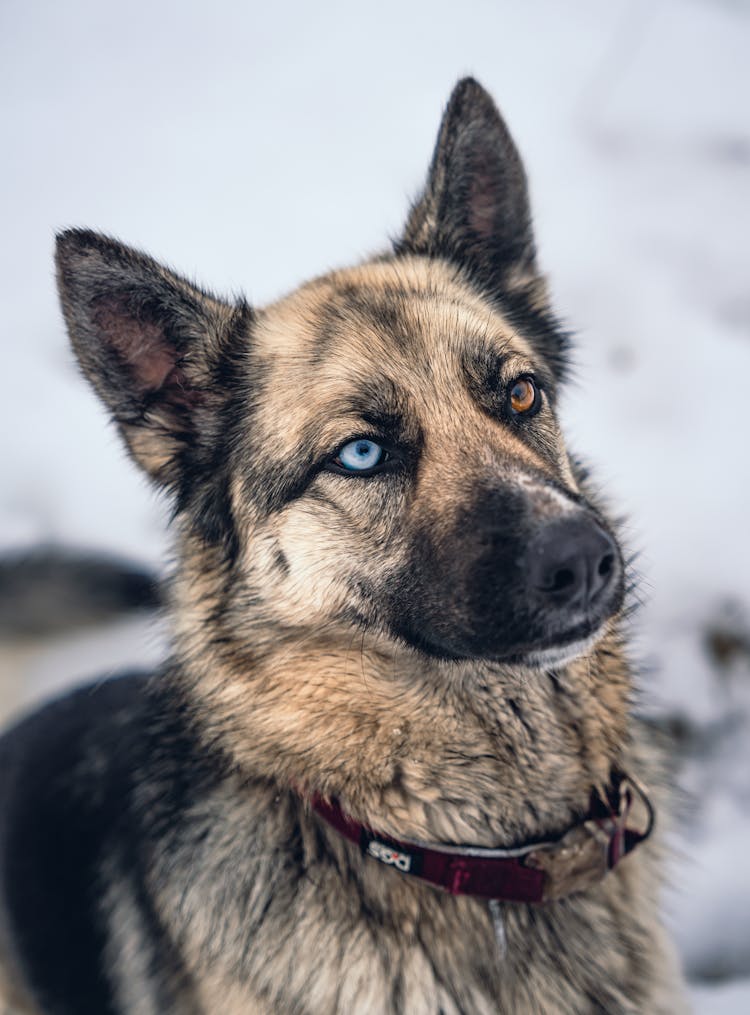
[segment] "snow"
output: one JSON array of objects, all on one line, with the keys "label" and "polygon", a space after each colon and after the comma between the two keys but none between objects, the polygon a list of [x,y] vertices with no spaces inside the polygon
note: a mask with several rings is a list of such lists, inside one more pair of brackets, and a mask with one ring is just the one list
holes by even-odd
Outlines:
[{"label": "snow", "polygon": [[[748,718],[750,707],[749,654],[740,652],[723,669],[705,647],[708,626],[750,632],[750,484],[744,380],[750,371],[747,211],[750,194],[749,6],[741,0],[635,0],[509,3],[394,2],[361,6],[327,0],[312,5],[133,1],[124,6],[6,0],[0,13],[1,192],[4,199],[0,278],[5,368],[0,375],[0,550],[50,541],[103,549],[159,565],[165,556],[164,505],[129,464],[94,397],[77,377],[56,306],[51,257],[54,230],[81,224],[120,236],[213,288],[264,302],[309,276],[377,249],[401,226],[408,201],[423,179],[442,106],[455,79],[470,71],[495,94],[528,164],[542,258],[561,314],[578,328],[577,378],[563,409],[572,445],[590,459],[605,491],[628,515],[646,602],[637,622],[639,650],[647,664],[642,703],[649,713],[681,717],[690,730],[684,781],[696,798],[677,838],[670,905],[686,967],[695,977],[734,977],[726,986],[705,983],[692,994],[698,1012],[750,1011],[750,885],[742,867],[750,838]],[[133,661],[150,658],[140,637],[133,637]],[[73,676],[78,658],[68,645],[64,672]],[[121,633],[111,637],[118,659],[128,654]]]},{"label": "snow", "polygon": [[695,1015],[745,1015],[750,1009],[750,979],[739,981],[733,981],[727,984],[694,986],[691,994]]},{"label": "snow", "polygon": [[155,668],[168,653],[168,634],[164,622],[145,612],[99,625],[77,629],[63,635],[17,639],[0,646],[0,727],[53,697],[62,689],[96,682],[132,669]]}]

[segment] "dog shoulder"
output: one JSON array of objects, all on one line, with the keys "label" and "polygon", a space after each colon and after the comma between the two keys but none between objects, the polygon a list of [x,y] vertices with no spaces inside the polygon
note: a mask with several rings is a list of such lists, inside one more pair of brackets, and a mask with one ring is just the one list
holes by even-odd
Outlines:
[{"label": "dog shoulder", "polygon": [[91,957],[102,950],[104,934],[98,913],[102,888],[99,874],[106,843],[127,806],[126,774],[145,710],[145,677],[133,674],[84,687],[40,709],[10,730],[0,741],[0,927],[15,944],[14,969],[4,975],[12,980],[22,979],[45,1004],[55,996],[77,998],[75,1011],[109,1011],[106,985]]}]

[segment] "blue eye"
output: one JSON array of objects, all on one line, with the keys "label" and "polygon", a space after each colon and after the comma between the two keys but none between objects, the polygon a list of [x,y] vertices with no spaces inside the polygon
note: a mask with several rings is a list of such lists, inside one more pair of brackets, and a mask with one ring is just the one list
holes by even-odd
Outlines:
[{"label": "blue eye", "polygon": [[348,443],[341,448],[335,462],[345,469],[353,472],[366,471],[372,469],[383,462],[386,458],[385,448],[373,441],[365,439],[358,439]]}]

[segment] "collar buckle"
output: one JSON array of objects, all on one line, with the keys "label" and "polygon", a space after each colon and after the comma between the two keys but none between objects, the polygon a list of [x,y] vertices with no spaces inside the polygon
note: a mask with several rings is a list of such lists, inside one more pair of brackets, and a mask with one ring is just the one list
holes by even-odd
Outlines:
[{"label": "collar buckle", "polygon": [[597,884],[603,879],[610,866],[609,860],[611,837],[598,821],[591,819],[571,829],[557,842],[540,846],[525,856],[524,865],[543,871],[545,875],[542,901],[559,899]]},{"label": "collar buckle", "polygon": [[[606,798],[594,795],[590,818],[570,829],[560,840],[539,845],[524,858],[525,865],[544,871],[543,901],[559,899],[597,884],[637,843],[647,838],[652,829],[654,817],[653,809],[644,791],[633,779],[623,776]],[[627,827],[634,805],[641,812],[643,831],[635,831]]]}]

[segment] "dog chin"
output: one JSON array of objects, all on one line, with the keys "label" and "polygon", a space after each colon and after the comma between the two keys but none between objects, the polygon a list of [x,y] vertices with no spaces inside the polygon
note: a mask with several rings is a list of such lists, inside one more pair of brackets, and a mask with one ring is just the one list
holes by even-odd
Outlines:
[{"label": "dog chin", "polygon": [[523,665],[532,669],[545,670],[565,666],[589,652],[594,646],[603,632],[601,629],[589,636],[561,646],[553,646],[548,648],[527,652],[518,660]]}]

